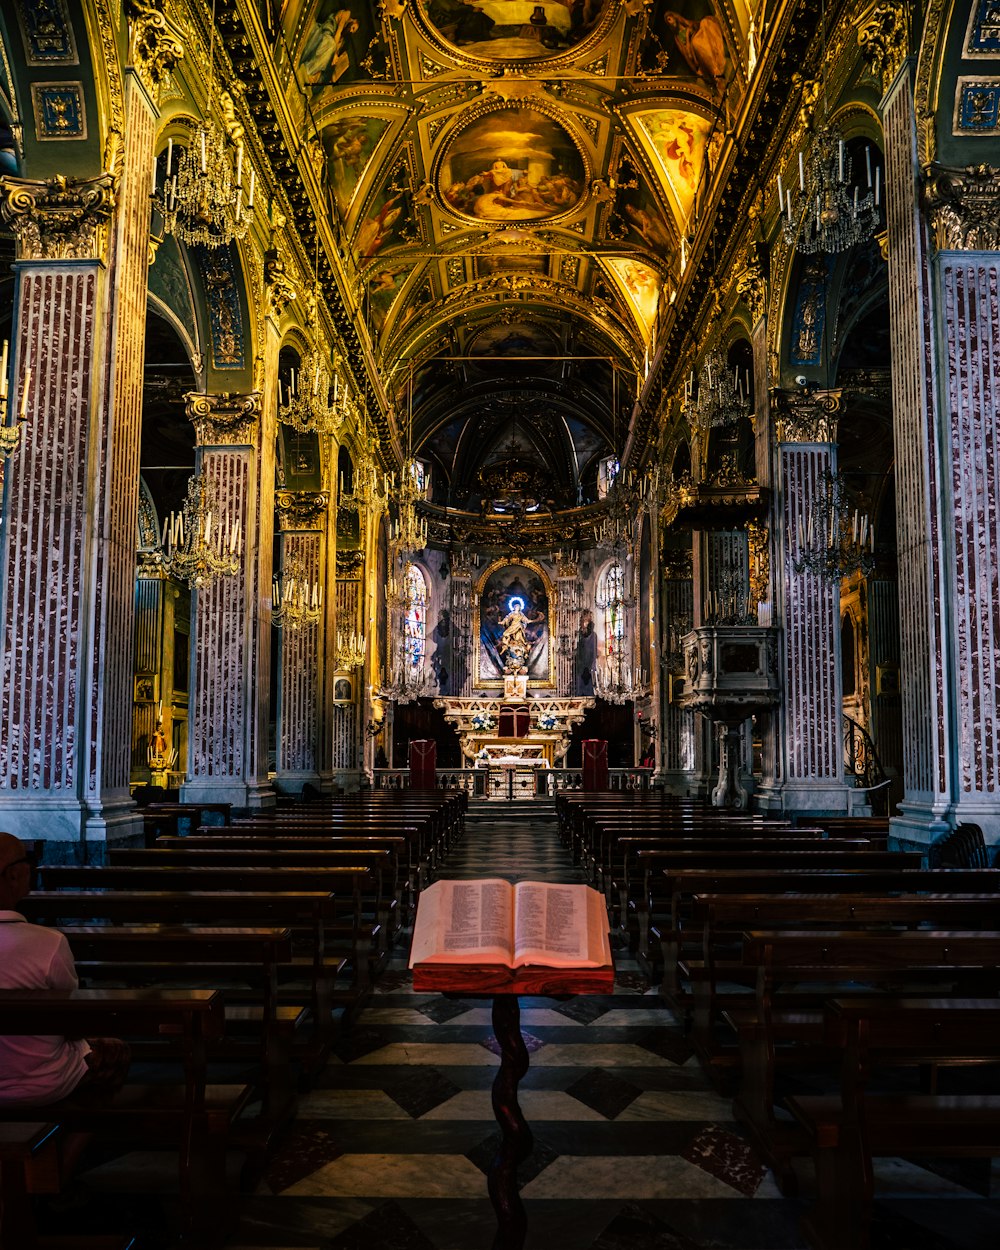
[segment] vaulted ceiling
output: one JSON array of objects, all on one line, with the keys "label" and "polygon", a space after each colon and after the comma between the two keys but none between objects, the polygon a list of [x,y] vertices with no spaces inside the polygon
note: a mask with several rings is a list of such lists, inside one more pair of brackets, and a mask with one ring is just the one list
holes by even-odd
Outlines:
[{"label": "vaulted ceiling", "polygon": [[755,53],[761,0],[543,0],[383,0],[380,6],[358,0],[285,0],[274,55],[294,116],[326,190],[328,208],[402,428],[412,427],[412,448],[434,465],[435,498],[458,507],[477,507],[492,469],[514,460],[548,474],[547,506],[570,506],[593,496],[598,459],[622,448],[636,395],[656,349],[658,329],[684,262],[692,214],[727,120],[738,106]]}]

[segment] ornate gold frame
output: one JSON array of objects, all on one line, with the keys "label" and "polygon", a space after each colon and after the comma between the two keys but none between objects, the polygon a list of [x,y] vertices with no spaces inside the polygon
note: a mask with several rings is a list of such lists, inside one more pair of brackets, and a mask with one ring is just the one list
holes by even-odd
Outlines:
[{"label": "ornate gold frame", "polygon": [[492,678],[481,680],[480,673],[481,629],[481,595],[490,576],[501,568],[522,567],[529,569],[540,577],[545,588],[549,604],[548,615],[549,642],[548,649],[548,679],[529,678],[528,689],[551,689],[555,687],[555,658],[553,641],[554,633],[553,626],[557,605],[557,592],[545,569],[536,561],[528,557],[508,557],[497,559],[491,562],[477,580],[474,587],[475,601],[475,629],[473,651],[473,687],[479,689],[504,689],[504,680]]}]

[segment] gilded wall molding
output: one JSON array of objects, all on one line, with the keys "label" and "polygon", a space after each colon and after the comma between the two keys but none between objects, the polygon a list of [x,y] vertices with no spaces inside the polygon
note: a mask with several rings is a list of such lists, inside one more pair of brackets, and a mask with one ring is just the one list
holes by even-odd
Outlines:
[{"label": "gilded wall molding", "polygon": [[913,6],[903,0],[879,0],[862,14],[857,23],[858,45],[862,56],[879,82],[884,96],[902,68],[909,53],[909,12]]},{"label": "gilded wall molding", "polygon": [[249,442],[260,415],[261,407],[260,394],[256,392],[245,394],[225,392],[216,394],[189,393],[185,396],[187,416],[195,426],[196,440],[199,445],[243,445]]},{"label": "gilded wall molding", "polygon": [[326,491],[315,492],[305,491],[278,490],[275,495],[275,505],[282,530],[294,530],[306,528],[316,528],[316,522],[320,521],[329,504],[330,496]]},{"label": "gilded wall molding", "polygon": [[129,58],[140,79],[154,101],[159,104],[159,91],[185,53],[184,45],[178,33],[169,24],[163,12],[162,0],[125,0],[124,11],[129,23]]},{"label": "gilded wall molding", "polygon": [[923,205],[928,216],[938,250],[967,250],[1000,251],[1000,169],[984,164],[959,171],[935,166],[926,174],[922,195]]},{"label": "gilded wall molding", "polygon": [[16,237],[18,260],[78,260],[102,258],[106,252],[108,223],[115,205],[117,180],[107,172],[92,178],[80,179],[59,175],[49,180],[31,180],[8,176],[0,179],[0,215],[12,228]]},{"label": "gilded wall molding", "polygon": [[775,414],[776,436],[778,443],[835,443],[837,439],[838,418],[842,407],[842,393],[841,389],[829,390],[804,388],[799,392],[790,392],[776,389],[771,392],[772,407]]}]

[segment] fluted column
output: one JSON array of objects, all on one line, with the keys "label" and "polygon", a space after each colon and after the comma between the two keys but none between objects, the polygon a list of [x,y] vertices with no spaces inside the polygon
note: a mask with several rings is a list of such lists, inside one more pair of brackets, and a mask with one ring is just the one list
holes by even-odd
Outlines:
[{"label": "fluted column", "polygon": [[472,635],[472,569],[466,558],[456,556],[452,558],[451,571],[452,651],[452,689],[457,697],[470,697],[472,692],[472,648],[477,644]]},{"label": "fluted column", "polygon": [[557,559],[556,575],[557,599],[555,637],[550,639],[550,646],[556,647],[556,693],[563,697],[574,695],[576,688],[575,660],[576,656],[576,641],[579,634],[580,608],[580,578],[578,562],[575,557],[560,553]]},{"label": "fluted column", "polygon": [[[350,790],[359,787],[362,766],[360,738],[360,708],[364,706],[363,692],[360,688],[363,670],[355,670],[353,674],[345,674],[353,683],[350,701],[335,698],[337,675],[335,670],[331,722],[331,767],[336,787]],[[346,634],[354,630],[360,631],[364,615],[365,571],[364,551],[346,550],[337,552],[335,611],[336,629]]]},{"label": "fluted column", "polygon": [[[322,642],[324,631],[322,621],[292,629],[282,626],[279,640],[277,708],[275,787],[282,793],[298,793],[306,783],[319,787],[321,754],[320,731],[320,705],[324,682],[325,657]],[[286,570],[293,562],[307,585],[324,586],[326,520],[329,501],[327,492],[298,492],[279,490],[276,495],[276,507],[280,528],[280,567]]]},{"label": "fluted column", "polygon": [[0,645],[0,824],[21,836],[63,843],[48,858],[101,859],[107,842],[127,840],[142,833],[128,790],[132,744],[132,641],[148,236],[148,196],[155,121],[154,104],[135,75],[126,78],[121,146],[108,149],[114,170],[89,179],[2,180],[2,211],[17,239],[12,395],[21,398],[30,368],[27,413],[21,447],[6,464],[7,515],[2,538]]},{"label": "fluted column", "polygon": [[762,788],[764,805],[794,811],[845,812],[849,805],[849,790],[844,781],[842,703],[839,657],[839,582],[798,566],[807,545],[810,516],[814,499],[821,493],[825,474],[836,472],[836,416],[840,401],[839,391],[788,400],[777,421],[780,527],[785,543],[783,574],[783,599],[777,607],[777,618],[784,630],[783,664],[784,704],[776,714],[782,781],[776,786],[770,777]]},{"label": "fluted column", "polygon": [[270,609],[274,498],[273,436],[262,438],[260,396],[256,394],[190,395],[187,409],[196,431],[196,468],[213,482],[219,515],[212,523],[228,527],[238,520],[243,534],[236,575],[218,577],[193,592],[192,619],[193,667],[190,697],[187,775],[181,790],[181,801],[229,801],[241,808],[273,805],[274,793],[268,780],[269,679],[271,634]]},{"label": "fluted column", "polygon": [[684,667],[681,639],[692,627],[694,615],[694,597],[691,552],[674,550],[663,553],[662,610],[659,633],[664,664],[660,720],[661,725],[658,779],[673,793],[686,794],[696,786],[698,736],[695,713],[680,707],[675,701],[677,684],[684,679]]}]

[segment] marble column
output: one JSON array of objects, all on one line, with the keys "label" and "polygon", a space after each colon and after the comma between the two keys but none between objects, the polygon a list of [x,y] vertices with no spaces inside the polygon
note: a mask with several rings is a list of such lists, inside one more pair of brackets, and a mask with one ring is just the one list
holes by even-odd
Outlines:
[{"label": "marble column", "polygon": [[452,690],[457,697],[472,697],[472,648],[474,644],[472,633],[472,569],[466,558],[453,555],[451,567],[452,652],[451,656]]},{"label": "marble column", "polygon": [[556,694],[561,697],[573,696],[576,691],[576,646],[580,631],[580,575],[578,562],[574,555],[559,553],[556,565],[556,625],[550,645],[555,647]]},{"label": "marble column", "polygon": [[128,74],[124,102],[124,134],[110,171],[89,179],[4,179],[1,209],[17,241],[12,393],[19,401],[31,370],[22,446],[7,463],[6,516],[2,539],[0,613],[0,825],[26,838],[43,838],[59,844],[48,852],[49,859],[101,860],[107,843],[126,841],[142,834],[128,790],[132,747],[132,644],[148,233],[148,195],[156,108],[136,75]]},{"label": "marble column", "polygon": [[[282,793],[299,793],[306,782],[318,788],[321,778],[320,708],[324,682],[326,656],[322,641],[326,634],[321,620],[295,628],[284,626],[280,629],[278,671],[275,788]],[[293,564],[307,584],[322,588],[325,602],[325,535],[329,498],[327,492],[296,492],[280,489],[276,494],[276,508],[279,522],[280,568],[285,571]]]},{"label": "marble column", "polygon": [[835,579],[797,567],[806,547],[811,509],[826,474],[836,472],[836,416],[840,403],[840,392],[819,392],[785,399],[776,423],[779,461],[778,519],[784,544],[782,600],[776,605],[776,619],[783,628],[783,707],[777,712],[780,755],[780,782],[769,776],[761,787],[759,803],[764,809],[832,814],[848,812],[854,791],[844,783],[842,701],[839,659],[839,584]]},{"label": "marble column", "polygon": [[192,662],[187,770],[181,793],[181,801],[230,801],[238,808],[273,806],[275,795],[268,778],[269,683],[271,634],[270,609],[274,512],[274,436],[263,437],[259,394],[213,394],[188,397],[188,413],[196,432],[196,471],[204,473],[215,488],[218,517],[213,522],[228,527],[239,521],[242,535],[237,574],[218,577],[192,593]]},{"label": "marble column", "polygon": [[657,780],[672,793],[685,794],[697,792],[698,742],[694,712],[679,707],[673,698],[676,684],[685,677],[681,639],[692,627],[694,616],[694,594],[690,551],[674,551],[663,552],[662,565],[665,574],[661,588],[661,653],[664,659],[660,721],[661,727]]},{"label": "marble column", "polygon": [[[347,790],[356,790],[360,784],[362,764],[361,760],[359,707],[364,706],[361,690],[355,688],[353,703],[333,701],[331,720],[331,754],[330,763],[335,787]],[[338,552],[337,558],[335,608],[336,629],[348,635],[353,628],[360,632],[364,616],[365,568],[364,553],[360,549]],[[353,677],[356,687],[363,679],[363,670],[355,670]]]}]

